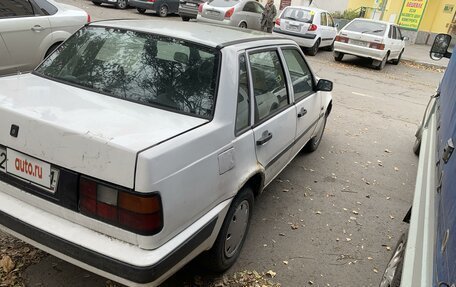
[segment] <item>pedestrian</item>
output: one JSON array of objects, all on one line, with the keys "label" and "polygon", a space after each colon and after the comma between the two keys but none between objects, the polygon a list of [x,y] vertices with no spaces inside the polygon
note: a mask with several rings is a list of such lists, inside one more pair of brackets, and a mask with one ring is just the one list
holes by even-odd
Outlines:
[{"label": "pedestrian", "polygon": [[270,33],[272,33],[272,29],[274,24],[274,19],[277,13],[277,10],[274,4],[274,0],[267,0],[267,3],[263,12],[262,11],[261,26],[261,30]]}]

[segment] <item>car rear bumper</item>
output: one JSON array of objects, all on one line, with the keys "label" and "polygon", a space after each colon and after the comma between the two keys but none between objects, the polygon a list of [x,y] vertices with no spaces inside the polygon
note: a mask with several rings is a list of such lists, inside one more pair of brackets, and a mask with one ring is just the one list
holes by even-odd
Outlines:
[{"label": "car rear bumper", "polygon": [[149,2],[133,0],[129,0],[128,2],[129,6],[136,8],[149,10],[153,10],[156,11],[154,2]]},{"label": "car rear bumper", "polygon": [[158,248],[151,250],[142,249],[135,245],[118,240],[70,221],[29,204],[10,195],[25,192],[0,181],[0,229],[55,256],[87,270],[129,286],[156,286],[201,252],[210,248],[216,237],[231,200],[227,200],[221,203],[179,234]]},{"label": "car rear bumper", "polygon": [[182,17],[186,17],[194,19],[196,19],[198,14],[198,7],[189,7],[184,5],[180,5],[178,10],[178,14]]},{"label": "car rear bumper", "polygon": [[367,58],[369,58],[380,61],[385,57],[387,51],[383,50],[374,49],[350,44],[336,41],[335,43],[334,41],[334,51],[357,56]]},{"label": "car rear bumper", "polygon": [[273,27],[273,34],[282,36],[295,41],[299,46],[306,47],[312,47],[315,43],[317,39],[317,35],[316,34],[306,33],[299,33],[281,30],[280,28]]},{"label": "car rear bumper", "polygon": [[103,3],[110,4],[117,4],[118,0],[94,0],[93,2]]},{"label": "car rear bumper", "polygon": [[231,20],[226,20],[226,19],[219,21],[221,20],[208,19],[210,18],[202,17],[199,13],[197,16],[197,21],[207,23],[217,24],[220,25],[237,26],[233,24]]}]

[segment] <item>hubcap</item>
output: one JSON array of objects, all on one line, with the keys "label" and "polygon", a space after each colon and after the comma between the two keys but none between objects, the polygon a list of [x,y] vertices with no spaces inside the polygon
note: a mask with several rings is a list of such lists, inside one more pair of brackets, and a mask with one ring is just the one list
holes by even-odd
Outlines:
[{"label": "hubcap", "polygon": [[244,238],[249,218],[249,202],[245,199],[237,208],[232,217],[229,225],[225,240],[225,246],[224,250],[226,258],[231,258],[238,250]]},{"label": "hubcap", "polygon": [[167,13],[167,8],[164,6],[162,6],[160,10],[161,15],[166,15]]},{"label": "hubcap", "polygon": [[389,262],[383,275],[382,282],[381,280],[380,287],[387,287],[391,286],[391,284],[396,273],[397,268],[402,259],[402,254],[404,246],[404,242],[401,242],[396,249],[394,254]]},{"label": "hubcap", "polygon": [[119,2],[119,5],[120,8],[125,8],[127,6],[126,1],[127,0],[119,0],[118,4]]}]

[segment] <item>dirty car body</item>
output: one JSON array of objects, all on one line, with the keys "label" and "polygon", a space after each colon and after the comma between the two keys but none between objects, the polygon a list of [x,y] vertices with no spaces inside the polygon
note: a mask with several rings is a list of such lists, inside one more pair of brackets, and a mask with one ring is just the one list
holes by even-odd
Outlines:
[{"label": "dirty car body", "polygon": [[156,286],[204,250],[220,272],[229,268],[238,256],[247,232],[254,198],[291,160],[304,147],[312,151],[318,147],[332,104],[330,91],[333,83],[315,77],[295,43],[289,40],[272,38],[268,35],[191,23],[176,23],[171,31],[154,21],[125,20],[93,23],[82,28],[61,46],[31,74],[0,78],[0,229],[71,263],[124,284],[134,286]]}]

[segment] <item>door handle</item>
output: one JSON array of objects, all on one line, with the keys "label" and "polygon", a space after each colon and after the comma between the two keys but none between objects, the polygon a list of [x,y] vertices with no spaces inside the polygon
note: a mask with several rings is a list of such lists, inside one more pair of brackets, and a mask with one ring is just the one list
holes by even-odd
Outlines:
[{"label": "door handle", "polygon": [[307,110],[305,108],[301,108],[300,112],[298,113],[297,117],[300,118],[307,114]]},{"label": "door handle", "polygon": [[272,139],[272,133],[271,133],[267,130],[265,131],[264,131],[261,138],[256,141],[256,144],[259,145],[263,145],[268,142],[268,141]]},{"label": "door handle", "polygon": [[32,27],[31,30],[35,32],[39,32],[45,30],[45,28],[43,28],[43,27],[39,25],[36,25]]}]

